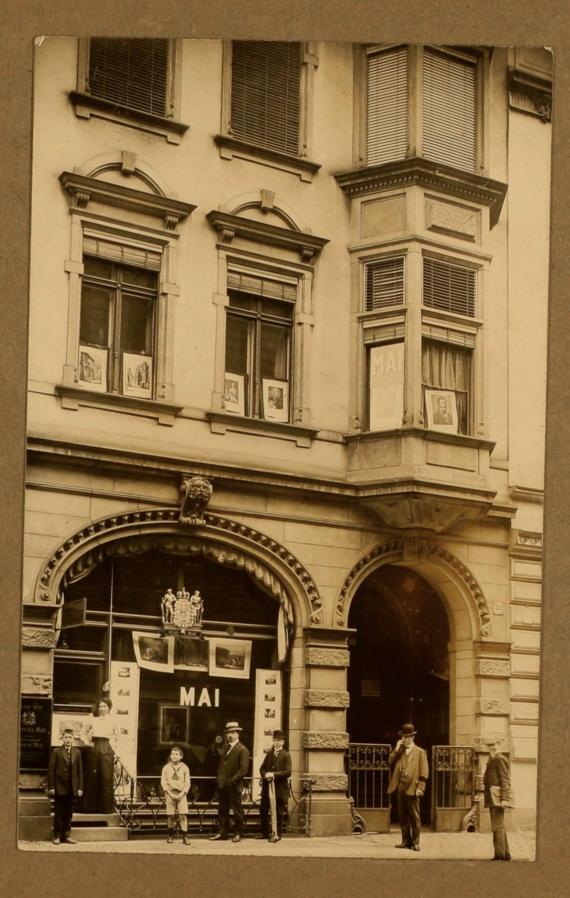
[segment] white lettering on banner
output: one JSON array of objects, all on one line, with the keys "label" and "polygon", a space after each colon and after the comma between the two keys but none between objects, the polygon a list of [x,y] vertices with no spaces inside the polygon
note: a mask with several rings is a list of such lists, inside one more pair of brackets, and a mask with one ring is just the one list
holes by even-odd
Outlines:
[{"label": "white lettering on banner", "polygon": [[203,687],[200,692],[197,703],[196,700],[196,689],[194,686],[187,688],[181,686],[179,702],[180,706],[199,707],[205,706],[210,707],[220,707],[220,692],[219,688],[215,688],[213,702],[209,691],[207,687]]}]

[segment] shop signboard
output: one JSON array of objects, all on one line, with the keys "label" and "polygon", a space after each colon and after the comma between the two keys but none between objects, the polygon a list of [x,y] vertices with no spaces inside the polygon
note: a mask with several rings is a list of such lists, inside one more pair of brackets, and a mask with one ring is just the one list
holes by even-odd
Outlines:
[{"label": "shop signboard", "polygon": [[49,761],[52,706],[52,698],[35,696],[31,697],[23,696],[21,700],[20,719],[20,770],[25,771],[31,771],[42,772],[47,771]]}]

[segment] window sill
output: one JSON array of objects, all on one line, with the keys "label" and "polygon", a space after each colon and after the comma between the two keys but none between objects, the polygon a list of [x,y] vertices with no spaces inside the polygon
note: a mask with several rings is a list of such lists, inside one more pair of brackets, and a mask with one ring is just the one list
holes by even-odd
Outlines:
[{"label": "window sill", "polygon": [[277,422],[270,420],[244,417],[226,412],[207,412],[207,417],[210,423],[212,433],[224,434],[228,431],[294,441],[298,447],[309,449],[318,432],[318,430],[299,425]]},{"label": "window sill", "polygon": [[113,121],[134,128],[165,137],[167,142],[179,144],[182,137],[189,128],[189,126],[178,121],[164,117],[118,105],[108,100],[77,91],[70,91],[69,97],[78,117],[87,119],[93,116]]},{"label": "window sill", "polygon": [[253,145],[226,135],[215,135],[214,140],[219,149],[221,158],[230,160],[234,157],[243,159],[272,167],[298,175],[302,181],[311,182],[314,176],[320,169],[321,165],[299,157],[291,156],[285,153]]},{"label": "window sill", "polygon": [[489,207],[491,228],[497,224],[507,190],[507,185],[484,176],[418,157],[398,161],[358,168],[336,174],[335,178],[340,187],[349,198],[353,198],[398,187],[417,185]]},{"label": "window sill", "polygon": [[493,441],[471,435],[446,433],[419,427],[403,427],[385,430],[354,432],[345,434],[345,439],[348,443],[358,441],[369,441],[398,438],[415,438],[464,447],[482,449],[492,452],[495,446]]},{"label": "window sill", "polygon": [[163,402],[135,397],[130,397],[117,394],[102,393],[77,387],[72,387],[64,385],[57,385],[54,392],[61,398],[61,407],[76,411],[80,406],[97,408],[157,419],[157,423],[167,426],[173,426],[175,418],[181,411],[183,407]]}]

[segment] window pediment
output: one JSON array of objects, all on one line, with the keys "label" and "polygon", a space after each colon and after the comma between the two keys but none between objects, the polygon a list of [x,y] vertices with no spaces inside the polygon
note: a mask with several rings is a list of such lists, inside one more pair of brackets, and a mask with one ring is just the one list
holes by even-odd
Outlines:
[{"label": "window pediment", "polygon": [[325,245],[329,242],[328,238],[323,238],[304,232],[281,227],[244,216],[231,214],[216,210],[212,210],[206,217],[214,229],[220,233],[223,242],[230,243],[236,236],[259,244],[272,245],[299,252],[303,261],[310,261],[319,254]]}]

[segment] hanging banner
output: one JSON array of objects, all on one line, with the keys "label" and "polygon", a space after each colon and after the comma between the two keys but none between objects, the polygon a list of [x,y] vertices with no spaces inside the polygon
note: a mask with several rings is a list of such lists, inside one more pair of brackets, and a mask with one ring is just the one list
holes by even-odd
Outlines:
[{"label": "hanging banner", "polygon": [[252,779],[252,795],[253,801],[259,799],[261,792],[259,774],[259,770],[267,751],[271,748],[273,731],[282,728],[282,676],[281,671],[268,669],[257,669],[256,675],[254,733]]},{"label": "hanging banner", "polygon": [[165,637],[152,635],[142,632],[133,632],[133,643],[136,660],[140,668],[170,673],[174,672],[174,637]]},{"label": "hanging banner", "polygon": [[132,662],[112,661],[110,673],[110,695],[113,705],[113,711],[119,732],[118,743],[116,752],[121,762],[130,776],[136,776],[137,768],[137,746],[138,724],[140,672],[136,663]]}]

